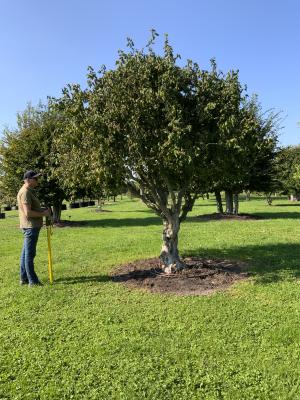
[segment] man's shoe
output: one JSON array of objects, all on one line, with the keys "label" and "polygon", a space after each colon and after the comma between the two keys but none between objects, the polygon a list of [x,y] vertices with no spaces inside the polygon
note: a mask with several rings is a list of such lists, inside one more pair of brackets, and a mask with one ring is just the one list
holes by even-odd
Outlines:
[{"label": "man's shoe", "polygon": [[40,282],[36,282],[38,283],[29,283],[28,286],[30,287],[41,286],[45,286]]},{"label": "man's shoe", "polygon": [[21,286],[24,285],[28,285],[28,281],[19,280],[21,281],[19,282]]}]

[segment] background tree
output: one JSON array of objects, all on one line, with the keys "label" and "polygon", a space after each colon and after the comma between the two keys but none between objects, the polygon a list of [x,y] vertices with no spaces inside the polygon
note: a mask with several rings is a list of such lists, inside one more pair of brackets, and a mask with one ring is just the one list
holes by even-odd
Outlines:
[{"label": "background tree", "polygon": [[217,203],[218,212],[223,212],[223,208],[221,196],[221,191],[225,191],[226,203],[226,214],[238,214],[238,194],[245,190],[262,190],[267,191],[272,185],[272,165],[276,152],[278,129],[278,115],[273,113],[263,113],[255,95],[249,100],[239,82],[237,73],[226,76],[221,82],[220,94],[225,101],[226,106],[220,111],[220,117],[216,119],[216,124],[214,141],[217,145],[213,149],[212,158],[214,166],[211,170],[212,174],[212,186],[209,190],[215,192]]},{"label": "background tree", "polygon": [[300,183],[299,179],[300,161],[300,145],[296,146],[289,146],[281,149],[278,153],[276,160],[276,172],[277,178],[280,184],[280,188],[283,193],[289,195],[293,196],[296,200],[300,200]]},{"label": "background tree", "polygon": [[52,161],[52,143],[54,130],[56,123],[56,116],[48,111],[47,107],[41,104],[34,108],[29,104],[24,112],[17,114],[17,130],[11,130],[5,129],[3,133],[3,138],[1,142],[0,152],[2,159],[2,163],[3,175],[1,180],[3,190],[6,196],[16,199],[16,195],[22,183],[24,171],[31,169],[36,170],[42,173],[41,181],[37,190],[39,198],[47,205],[53,206],[54,220],[56,222],[60,220],[62,200],[67,196],[59,184],[57,178],[53,177],[50,168]]}]

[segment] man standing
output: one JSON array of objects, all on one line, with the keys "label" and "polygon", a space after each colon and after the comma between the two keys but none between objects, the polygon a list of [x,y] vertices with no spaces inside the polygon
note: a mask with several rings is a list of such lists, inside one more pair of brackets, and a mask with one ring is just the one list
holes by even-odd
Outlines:
[{"label": "man standing", "polygon": [[50,211],[41,208],[40,202],[36,196],[34,188],[38,186],[38,178],[41,174],[37,173],[31,170],[24,173],[24,184],[18,193],[17,197],[20,222],[20,228],[22,229],[24,237],[24,241],[20,259],[20,285],[29,284],[29,286],[42,285],[37,276],[34,269],[34,260],[36,253],[36,248],[40,230],[43,225],[43,217],[50,215]]}]

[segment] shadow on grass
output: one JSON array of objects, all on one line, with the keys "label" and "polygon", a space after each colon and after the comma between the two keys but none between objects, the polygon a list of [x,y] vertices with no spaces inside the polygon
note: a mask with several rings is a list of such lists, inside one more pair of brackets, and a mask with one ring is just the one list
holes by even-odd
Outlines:
[{"label": "shadow on grass", "polygon": [[221,217],[219,213],[212,213],[210,214],[202,214],[194,216],[188,216],[186,220],[187,222],[198,223],[202,223],[224,221],[257,221],[265,219],[264,217],[258,216],[255,214],[241,214],[238,216],[234,216],[230,217],[225,215]]},{"label": "shadow on grass", "polygon": [[300,201],[298,205],[297,203],[295,204],[296,203],[290,204],[274,204],[274,206],[279,207],[300,207]]},{"label": "shadow on grass", "polygon": [[[249,221],[259,221],[275,219],[300,219],[300,209],[299,212],[258,212],[246,214],[250,218],[244,218],[246,219],[240,218],[241,219],[235,218],[214,218],[215,213],[213,213],[211,219],[210,216],[211,214],[202,214],[198,216],[188,216],[186,221],[192,222],[196,222],[200,223],[204,222],[221,221],[238,221],[241,223]],[[241,216],[246,215],[241,213]]]},{"label": "shadow on grass", "polygon": [[84,276],[64,277],[56,279],[55,278],[55,283],[64,284],[68,284],[87,283],[94,283],[92,282],[106,283],[112,280],[111,276],[105,275],[94,275],[92,276]]},{"label": "shadow on grass", "polygon": [[257,216],[266,219],[300,219],[300,209],[299,212],[267,212],[269,213],[255,212],[256,217]]},{"label": "shadow on grass", "polygon": [[195,249],[184,255],[218,258],[233,260],[240,260],[249,264],[251,274],[255,277],[255,284],[264,284],[273,283],[293,277],[292,278],[300,279],[300,245],[294,244],[285,244],[279,243],[277,244],[269,244],[258,246],[253,246],[233,247],[222,250],[218,249]]},{"label": "shadow on grass", "polygon": [[154,217],[138,218],[123,218],[119,219],[115,218],[106,218],[94,220],[85,220],[81,221],[71,220],[70,221],[66,220],[62,221],[66,226],[71,227],[86,227],[90,228],[101,227],[105,228],[106,227],[112,228],[127,227],[139,227],[155,225],[162,225],[162,221],[158,217],[152,216]]},{"label": "shadow on grass", "polygon": [[[212,207],[217,204],[214,202],[209,203],[211,204],[206,204],[208,203],[204,204],[198,203],[193,206],[193,208],[202,207]],[[206,202],[208,201],[210,200],[206,200]]]},{"label": "shadow on grass", "polygon": [[140,209],[138,210],[118,210],[117,213],[134,213],[138,214],[141,213],[145,213],[153,215],[154,214],[152,210],[148,209]]}]

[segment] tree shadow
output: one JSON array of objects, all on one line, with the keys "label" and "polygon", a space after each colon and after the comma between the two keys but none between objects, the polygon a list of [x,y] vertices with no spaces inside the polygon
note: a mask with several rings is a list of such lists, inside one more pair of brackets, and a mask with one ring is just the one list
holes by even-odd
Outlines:
[{"label": "tree shadow", "polygon": [[299,212],[270,212],[266,213],[262,212],[255,212],[255,215],[259,217],[261,217],[265,219],[300,219],[300,209]]},{"label": "tree shadow", "polygon": [[93,275],[91,276],[84,276],[64,277],[55,279],[55,283],[62,284],[68,284],[87,283],[93,283],[97,282],[102,283],[106,283],[112,281],[112,277],[108,275]]},{"label": "tree shadow", "polygon": [[137,210],[119,210],[116,212],[121,213],[137,213],[135,214],[141,213],[145,213],[153,215],[154,214],[152,210],[148,209],[141,209]]},{"label": "tree shadow", "polygon": [[157,225],[162,225],[162,221],[158,217],[152,216],[154,217],[140,218],[123,218],[119,219],[115,218],[106,218],[94,220],[85,220],[81,221],[75,220],[69,220],[71,221],[66,220],[62,221],[61,227],[80,227],[91,228],[100,227],[107,228],[105,227],[112,228],[118,228],[126,226],[127,228],[134,227],[143,227]]},{"label": "tree shadow", "polygon": [[188,216],[186,220],[187,222],[200,223],[204,222],[205,223],[209,222],[228,221],[257,221],[267,219],[263,216],[261,216],[257,214],[239,214],[236,219],[235,216],[234,216],[226,218],[219,217],[220,213],[211,213],[209,214],[202,214],[194,216]]},{"label": "tree shadow", "polygon": [[[199,203],[194,205],[193,208],[204,207],[213,207],[215,205],[217,208],[217,204],[214,202],[209,203],[211,204],[201,204]],[[208,201],[210,200],[205,200]]]},{"label": "tree shadow", "polygon": [[[258,221],[262,220],[281,219],[300,219],[300,209],[299,212],[256,212],[252,214],[247,214],[248,218],[218,218],[214,217],[215,213],[209,214],[204,214],[196,216],[188,216],[186,221],[192,222],[196,222],[200,223],[204,222],[231,221],[240,221],[242,224],[242,221]],[[247,215],[242,213],[241,213],[240,216]]]},{"label": "tree shadow", "polygon": [[297,204],[292,203],[294,204],[274,204],[274,206],[279,207],[300,207],[300,201],[299,204],[295,203]]},{"label": "tree shadow", "polygon": [[249,271],[254,277],[255,284],[265,284],[272,283],[291,278],[300,279],[300,245],[296,244],[275,243],[258,246],[256,245],[248,245],[223,249],[207,249],[205,250],[200,248],[189,251],[187,255],[194,256],[213,257],[232,260],[240,260],[249,265]]}]

